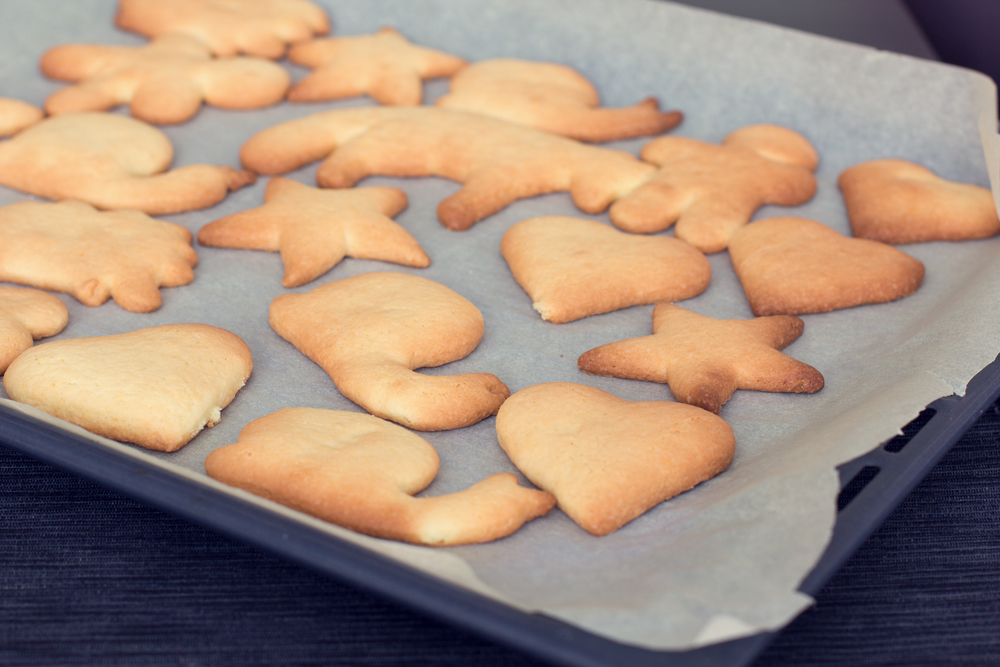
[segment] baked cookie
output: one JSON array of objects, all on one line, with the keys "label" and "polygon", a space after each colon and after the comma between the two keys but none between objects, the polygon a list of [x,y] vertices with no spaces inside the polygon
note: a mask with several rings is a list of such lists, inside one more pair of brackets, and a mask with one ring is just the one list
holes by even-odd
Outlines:
[{"label": "baked cookie", "polygon": [[467,357],[480,342],[484,328],[483,318],[477,308],[463,297],[444,286],[427,279],[398,273],[374,272],[334,281],[304,294],[284,294],[271,301],[270,322],[273,329],[326,371],[342,394],[372,414],[420,431],[446,430],[472,425],[495,413],[510,391],[494,374],[431,375],[415,374],[414,369],[438,366]]},{"label": "baked cookie", "polygon": [[467,64],[465,60],[440,51],[414,45],[393,28],[385,27],[370,35],[316,39],[293,46],[287,55],[290,61],[314,70],[289,90],[288,100],[295,102],[333,100],[368,95],[380,104],[391,105],[419,105],[422,100],[422,80],[450,76]]},{"label": "baked cookie", "polygon": [[62,115],[45,119],[0,144],[0,185],[54,200],[75,199],[106,209],[136,209],[152,215],[176,213],[211,206],[225,198],[228,192],[253,182],[254,174],[224,166],[190,165],[168,171],[173,155],[171,143],[161,131],[141,121],[116,114],[91,112]]},{"label": "baked cookie", "polygon": [[219,422],[223,410],[247,381],[252,369],[251,353],[244,341],[230,332],[204,324],[173,324],[147,328],[121,334],[60,340],[39,344],[21,354],[8,368],[3,383],[9,397],[102,436],[159,451],[176,451],[202,430]]},{"label": "baked cookie", "polygon": [[532,299],[533,305],[545,321],[563,323],[636,305],[688,299],[701,293],[709,286],[712,268],[705,256],[684,241],[664,236],[637,236],[624,233],[599,222],[562,216],[529,218],[515,225],[502,236],[501,251],[515,279]]},{"label": "baked cookie", "polygon": [[377,187],[330,190],[319,190],[286,178],[272,177],[265,190],[265,204],[261,207],[233,214],[205,225],[198,233],[198,241],[205,246],[280,251],[285,270],[282,285],[286,287],[296,287],[323,275],[346,257],[387,261],[414,267],[429,267],[430,260],[414,238],[391,219],[408,205],[406,194],[397,188]]},{"label": "baked cookie", "polygon": [[611,220],[618,227],[630,232],[647,233],[661,231],[676,223],[676,236],[690,243],[703,252],[714,253],[725,249],[733,232],[748,222],[755,211],[765,204],[796,206],[811,199],[817,188],[813,172],[818,162],[817,152],[806,139],[794,131],[774,125],[752,125],[734,131],[718,145],[678,136],[659,137],[645,145],[641,152],[641,158],[660,167],[653,179],[614,203],[610,211]]},{"label": "baked cookie", "polygon": [[127,103],[132,116],[148,122],[159,124],[181,123],[195,116],[203,102],[224,109],[254,109],[272,105],[282,100],[291,83],[291,78],[284,68],[270,60],[250,57],[213,58],[208,47],[195,38],[180,34],[166,34],[147,45],[138,47],[73,44],[57,46],[45,53],[40,62],[42,73],[53,79],[76,83],[51,94],[46,101],[46,111],[51,115],[87,111],[105,111]]},{"label": "baked cookie", "polygon": [[691,405],[664,401],[628,402],[598,389],[573,383],[549,383],[531,386],[515,393],[502,405],[495,422],[499,443],[519,470],[538,487],[554,494],[559,508],[591,535],[607,535],[659,504],[724,471],[733,460],[736,438],[728,424],[717,416]]},{"label": "baked cookie", "polygon": [[841,172],[838,182],[844,197],[850,222],[854,236],[892,244],[904,244],[934,241],[955,241],[990,237],[1000,232],[1000,219],[991,191],[975,185],[956,182],[941,178],[925,167],[899,159],[883,159],[861,163]]},{"label": "baked cookie", "polygon": [[0,280],[17,283],[70,294],[86,305],[99,306],[111,298],[124,309],[133,312],[149,312],[161,307],[159,287],[186,285],[193,280],[197,256],[191,245],[193,235],[184,227],[151,218],[138,211],[99,211],[83,202],[65,201],[57,203],[22,202],[0,207]]},{"label": "baked cookie", "polygon": [[509,473],[495,474],[462,491],[434,497],[412,497],[432,483],[439,466],[438,454],[425,439],[402,427],[366,414],[306,408],[286,408],[251,422],[241,431],[238,442],[215,450],[205,459],[205,471],[213,478],[357,532],[383,538],[436,546],[489,542],[510,535],[528,521],[549,512],[556,501],[550,493],[518,486],[517,478]]},{"label": "baked cookie", "polygon": [[506,58],[478,61],[461,70],[450,80],[450,92],[436,101],[436,106],[480,113],[582,141],[597,142],[660,134],[678,125],[684,117],[680,111],[661,112],[656,98],[649,98],[631,107],[617,108],[600,107],[600,97],[595,87],[579,72],[565,65]]},{"label": "baked cookie", "polygon": [[913,294],[923,282],[924,268],[922,262],[888,245],[876,241],[846,237],[819,222],[801,218],[785,217],[759,220],[735,232],[729,246],[730,258],[754,313],[759,315],[819,313],[866,304],[889,302]]},{"label": "baked cookie", "polygon": [[42,119],[44,112],[34,105],[12,98],[0,97],[0,137],[10,136],[30,126]]},{"label": "baked cookie", "polygon": [[57,297],[37,289],[6,286],[0,286],[0,374],[2,374],[13,360],[24,351],[32,347],[34,340],[55,335],[62,331],[68,322],[68,309]]},{"label": "baked cookie", "polygon": [[349,187],[368,176],[439,176],[463,183],[462,189],[439,203],[438,218],[448,229],[463,230],[519,199],[557,191],[569,191],[576,205],[588,213],[600,213],[614,200],[645,182],[657,169],[625,152],[598,147],[474,113],[427,107],[363,107],[322,112],[274,126],[255,135],[240,149],[243,166],[259,174],[284,173],[323,158],[316,177],[321,187]]},{"label": "baked cookie", "polygon": [[800,318],[790,315],[776,315],[748,320],[720,320],[700,315],[669,303],[658,303],[653,312],[653,335],[607,344],[584,353],[578,360],[579,369],[592,374],[668,384],[676,401],[698,406],[717,415],[736,389],[793,393],[813,393],[825,386],[822,374],[814,368],[780,352],[802,334],[804,323]]},{"label": "baked cookie", "polygon": [[182,33],[196,38],[206,44],[217,56],[231,56],[240,53],[274,59],[282,58],[288,44],[304,41],[329,32],[330,24],[325,11],[319,6],[307,0],[120,0],[115,22],[118,27],[152,38],[169,33]]}]

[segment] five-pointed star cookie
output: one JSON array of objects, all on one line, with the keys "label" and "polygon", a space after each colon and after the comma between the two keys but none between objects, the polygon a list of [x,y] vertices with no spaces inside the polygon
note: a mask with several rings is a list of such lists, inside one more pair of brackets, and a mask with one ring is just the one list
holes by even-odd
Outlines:
[{"label": "five-pointed star cookie", "polygon": [[49,78],[76,83],[52,94],[46,101],[46,109],[51,115],[84,111],[104,111],[123,104],[129,104],[132,115],[148,122],[163,124],[184,122],[195,115],[203,103],[226,109],[253,109],[271,105],[282,100],[292,80],[284,67],[263,58],[237,56],[224,58],[213,58],[208,47],[195,38],[179,34],[167,34],[141,47],[70,44],[55,47],[44,54],[40,62],[41,71]]},{"label": "five-pointed star cookie", "polygon": [[65,327],[68,321],[68,311],[65,305],[55,296],[43,291],[31,288],[4,286],[0,286],[0,375],[4,372],[11,362],[22,352],[32,347],[34,340],[55,335]]},{"label": "five-pointed star cookie", "polygon": [[657,304],[653,314],[653,335],[611,343],[585,352],[578,360],[579,369],[592,374],[664,383],[668,384],[676,400],[698,406],[717,414],[736,389],[747,389],[772,392],[813,393],[823,388],[823,376],[815,369],[780,352],[801,335],[804,325],[802,319],[788,315],[778,315],[745,320],[718,320],[697,314],[667,302]]},{"label": "five-pointed star cookie", "polygon": [[368,187],[351,189],[321,190],[282,177],[275,177],[267,184],[264,206],[227,216],[203,226],[198,235],[199,242],[206,246],[280,251],[285,270],[282,284],[286,287],[295,287],[308,282],[327,272],[345,257],[380,260],[416,267],[429,267],[430,259],[411,235],[391,219],[408,205],[404,191],[388,187]]},{"label": "five-pointed star cookie", "polygon": [[329,18],[323,8],[307,0],[120,0],[115,22],[118,27],[153,38],[166,33],[181,33],[197,38],[211,48],[214,55],[229,56],[241,53],[275,59],[284,56],[287,45],[308,40],[315,35],[326,34],[330,28]]},{"label": "five-pointed star cookie", "polygon": [[626,231],[648,233],[664,230],[676,222],[676,236],[690,243],[703,252],[713,253],[725,250],[733,232],[748,222],[755,211],[765,204],[793,206],[805,203],[814,195],[817,185],[813,172],[818,162],[817,152],[804,137],[789,129],[773,125],[751,125],[732,132],[718,145],[678,136],[659,137],[647,144],[641,151],[641,158],[661,167],[650,181],[617,201],[610,210],[611,222]]},{"label": "five-pointed star cookie", "polygon": [[387,105],[419,105],[422,99],[422,80],[450,76],[466,65],[465,60],[440,51],[414,45],[394,29],[386,27],[371,35],[319,39],[295,45],[289,52],[289,61],[314,69],[311,73],[295,85],[289,93],[289,100],[297,102],[340,99],[368,94],[379,103]]}]

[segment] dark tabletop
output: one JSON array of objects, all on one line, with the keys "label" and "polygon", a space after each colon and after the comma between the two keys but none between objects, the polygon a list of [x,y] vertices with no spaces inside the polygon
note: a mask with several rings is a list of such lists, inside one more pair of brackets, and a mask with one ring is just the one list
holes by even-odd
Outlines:
[{"label": "dark tabletop", "polygon": [[[541,665],[535,658],[472,635],[164,513],[0,446],[0,665]],[[817,595],[817,604],[791,623],[757,659],[756,665],[953,664],[997,664],[1000,654],[1000,409],[993,405]],[[689,0],[693,4],[928,58],[938,54],[905,4],[896,0]]]}]

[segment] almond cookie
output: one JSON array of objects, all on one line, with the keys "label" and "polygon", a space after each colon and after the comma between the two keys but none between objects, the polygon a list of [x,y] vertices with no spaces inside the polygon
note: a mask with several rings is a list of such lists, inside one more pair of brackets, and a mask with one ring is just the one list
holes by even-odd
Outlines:
[{"label": "almond cookie", "polygon": [[272,105],[282,100],[292,80],[283,67],[263,58],[242,57],[212,58],[209,48],[195,38],[180,34],[167,34],[142,47],[75,44],[58,46],[46,52],[39,63],[43,74],[53,79],[76,83],[51,94],[46,101],[46,111],[51,115],[87,111],[105,111],[127,103],[133,117],[155,124],[171,124],[184,122],[195,116],[203,102],[223,109],[253,109]]},{"label": "almond cookie", "polygon": [[192,235],[185,227],[153,219],[138,211],[99,211],[83,202],[65,201],[57,203],[21,202],[0,208],[0,280],[18,283],[69,294],[88,306],[99,306],[111,298],[124,309],[133,312],[150,312],[160,307],[162,300],[159,288],[189,284],[193,279],[197,256],[191,245]]},{"label": "almond cookie", "polygon": [[273,329],[326,371],[342,394],[372,414],[420,431],[446,430],[472,425],[495,413],[510,391],[494,374],[431,375],[415,374],[414,369],[438,366],[464,358],[474,350],[483,336],[484,322],[478,309],[459,294],[431,280],[399,273],[374,272],[334,281],[304,294],[285,294],[272,301],[269,320]]},{"label": "almond cookie", "polygon": [[653,335],[607,344],[584,353],[578,360],[579,369],[592,374],[668,384],[675,400],[702,408],[716,414],[737,389],[773,392],[814,393],[824,387],[824,379],[819,371],[780,352],[802,334],[804,323],[800,318],[789,315],[777,315],[746,320],[719,320],[697,314],[669,303],[658,303],[653,312]]},{"label": "almond cookie", "polygon": [[372,35],[316,39],[292,46],[287,57],[292,62],[314,70],[296,84],[289,93],[288,100],[295,102],[329,100],[368,95],[380,104],[391,105],[419,105],[422,100],[422,80],[450,76],[467,64],[465,60],[440,51],[414,45],[393,28],[385,27]]},{"label": "almond cookie", "polygon": [[712,268],[706,257],[684,241],[664,236],[636,236],[624,233],[596,221],[559,216],[526,219],[512,227],[502,236],[501,251],[519,285],[527,292],[543,319],[555,323],[569,322],[592,315],[659,301],[688,299],[701,293],[709,286]]},{"label": "almond cookie", "polygon": [[726,470],[734,455],[736,441],[732,430],[724,420],[695,406],[665,401],[629,402],[592,387],[570,383],[550,383],[531,386],[515,393],[502,405],[495,426],[500,445],[515,464],[535,485],[555,495],[558,507],[590,534],[607,535],[659,504]]},{"label": "almond cookie", "polygon": [[321,187],[348,188],[367,176],[439,176],[463,183],[463,188],[440,203],[437,211],[440,222],[449,229],[463,230],[519,199],[559,191],[569,191],[576,205],[587,213],[600,213],[613,201],[646,181],[657,169],[625,152],[583,144],[570,139],[474,113],[427,107],[368,107],[326,111],[277,125],[255,135],[240,149],[243,166],[259,174],[285,173],[316,160],[324,159],[317,172],[317,182]]},{"label": "almond cookie", "polygon": [[118,27],[152,38],[169,33],[180,33],[196,38],[208,46],[216,56],[229,56],[241,53],[273,59],[282,58],[288,45],[307,40],[316,35],[326,34],[330,28],[329,18],[321,7],[307,0],[154,0],[120,0],[115,22]]},{"label": "almond cookie", "polygon": [[733,232],[748,222],[755,211],[765,204],[792,206],[803,204],[814,196],[817,185],[813,174],[818,162],[816,151],[805,138],[791,130],[773,125],[752,125],[734,131],[719,145],[677,136],[661,137],[648,143],[641,151],[642,159],[659,166],[659,170],[650,181],[616,202],[610,212],[612,223],[626,231],[644,233],[661,231],[676,223],[676,236],[690,243],[703,252],[714,253],[725,249]]},{"label": "almond cookie", "polygon": [[600,108],[600,97],[594,86],[576,70],[559,64],[504,58],[476,62],[458,72],[450,81],[450,92],[436,101],[436,105],[445,108],[476,112],[583,141],[598,142],[664,133],[678,125],[684,117],[679,111],[661,112],[657,99],[649,98],[631,107],[619,108]]},{"label": "almond cookie", "polygon": [[68,309],[57,297],[36,289],[5,286],[0,286],[0,374],[2,374],[13,360],[24,351],[32,347],[34,340],[55,335],[62,331],[68,322]]},{"label": "almond cookie", "polygon": [[44,112],[34,105],[12,98],[0,97],[0,137],[10,136],[30,126],[42,119]]},{"label": "almond cookie", "polygon": [[729,251],[734,267],[754,313],[759,315],[819,313],[866,304],[889,302],[913,294],[923,282],[924,268],[922,262],[888,245],[875,241],[846,237],[819,222],[801,218],[785,217],[757,221],[737,231],[730,242]]},{"label": "almond cookie", "polygon": [[225,198],[228,192],[253,182],[254,174],[229,167],[195,164],[167,171],[174,154],[169,140],[161,131],[139,120],[114,114],[92,112],[61,115],[43,120],[0,144],[0,185],[54,200],[75,199],[106,209],[136,209],[152,215],[176,213],[211,206]]},{"label": "almond cookie", "polygon": [[247,380],[253,367],[250,351],[241,339],[230,332],[203,324],[175,324],[147,328],[120,334],[45,342],[22,353],[7,369],[3,384],[9,398],[29,405],[102,436],[159,451],[175,451],[187,443],[204,428],[218,424],[223,410]]},{"label": "almond cookie", "polygon": [[285,178],[275,177],[267,184],[264,206],[230,215],[208,224],[198,232],[198,241],[205,246],[280,251],[285,270],[282,285],[286,287],[296,287],[321,276],[346,257],[387,261],[414,267],[429,267],[430,260],[414,238],[391,219],[408,205],[406,194],[397,188],[373,187],[333,190],[319,190]]},{"label": "almond cookie", "polygon": [[844,197],[850,222],[854,236],[893,244],[904,244],[944,240],[955,241],[990,237],[1000,232],[1000,218],[990,190],[974,185],[945,180],[923,166],[897,159],[867,161],[841,172],[838,182]]},{"label": "almond cookie", "polygon": [[205,471],[213,478],[354,531],[386,539],[438,546],[488,542],[510,535],[528,521],[549,512],[556,501],[550,493],[518,486],[517,478],[509,473],[495,474],[462,491],[434,497],[412,497],[430,484],[438,472],[439,460],[434,448],[417,434],[373,416],[350,412],[305,408],[285,408],[252,422],[241,431],[238,443],[214,450],[205,460]]}]

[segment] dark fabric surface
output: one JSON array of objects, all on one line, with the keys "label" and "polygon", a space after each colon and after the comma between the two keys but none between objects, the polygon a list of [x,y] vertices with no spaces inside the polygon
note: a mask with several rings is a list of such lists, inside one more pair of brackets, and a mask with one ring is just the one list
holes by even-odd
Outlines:
[{"label": "dark fabric surface", "polygon": [[[0,665],[541,665],[536,660],[435,621],[233,541],[0,447]],[[817,605],[795,620],[757,660],[757,666],[889,664],[1000,664],[1000,504],[1000,414],[995,406],[982,418],[822,590]]]}]

